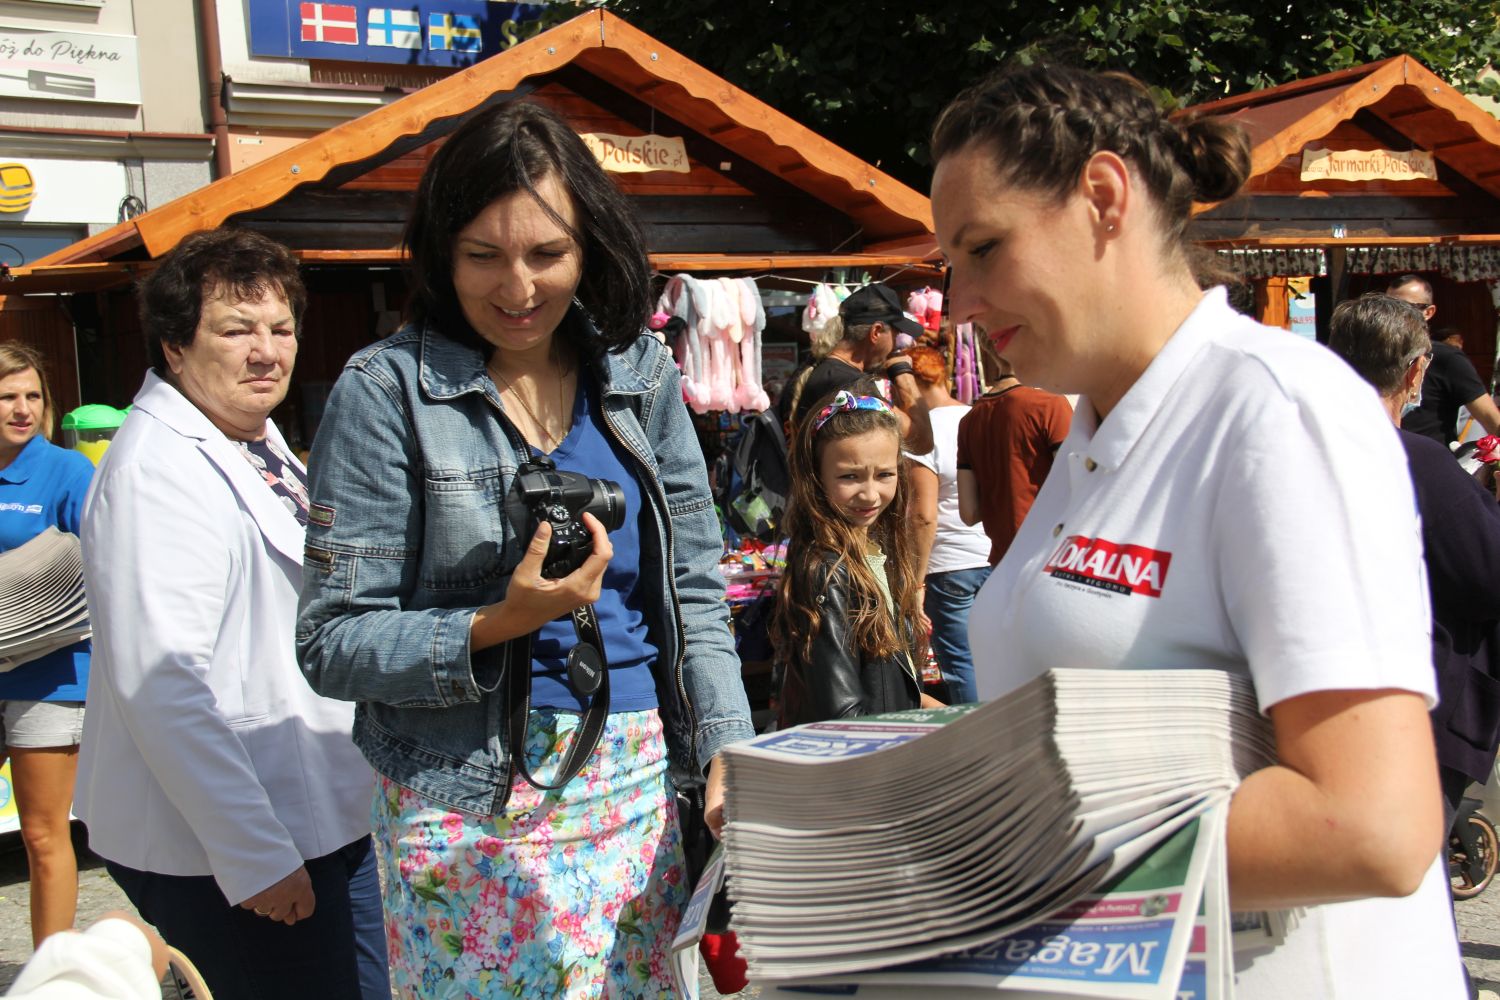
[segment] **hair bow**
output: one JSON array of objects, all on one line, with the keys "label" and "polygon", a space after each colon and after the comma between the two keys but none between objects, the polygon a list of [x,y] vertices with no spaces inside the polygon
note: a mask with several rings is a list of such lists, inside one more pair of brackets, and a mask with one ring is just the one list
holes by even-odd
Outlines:
[{"label": "hair bow", "polygon": [[880,412],[893,412],[890,404],[879,396],[856,395],[846,390],[840,390],[829,404],[825,405],[819,412],[814,422],[814,432],[819,431],[836,413],[860,410],[868,410]]}]

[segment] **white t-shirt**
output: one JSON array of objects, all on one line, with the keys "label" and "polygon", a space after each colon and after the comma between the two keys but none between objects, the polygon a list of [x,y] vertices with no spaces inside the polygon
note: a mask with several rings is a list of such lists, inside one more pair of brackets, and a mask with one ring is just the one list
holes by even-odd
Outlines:
[{"label": "white t-shirt", "polygon": [[[1222,288],[1208,293],[1102,425],[1087,400],[1081,400],[1052,472],[1010,549],[977,597],[970,618],[970,648],[1004,652],[974,659],[979,694],[992,699],[1049,668],[1210,668],[1250,672],[1263,710],[1289,697],[1319,690],[1396,688],[1436,699],[1418,521],[1404,452],[1373,390],[1327,348],[1261,325],[1228,309]],[[1464,992],[1444,866],[1437,859],[1417,893],[1403,899],[1359,901],[1311,908],[1282,946],[1237,972],[1239,998],[1462,998]]]},{"label": "white t-shirt", "polygon": [[959,423],[972,407],[962,404],[934,408],[929,411],[934,442],[933,450],[923,455],[909,454],[910,458],[935,473],[939,480],[938,511],[936,533],[927,568],[929,574],[977,568],[989,565],[990,542],[981,525],[966,526],[960,518],[957,483],[957,440]]}]

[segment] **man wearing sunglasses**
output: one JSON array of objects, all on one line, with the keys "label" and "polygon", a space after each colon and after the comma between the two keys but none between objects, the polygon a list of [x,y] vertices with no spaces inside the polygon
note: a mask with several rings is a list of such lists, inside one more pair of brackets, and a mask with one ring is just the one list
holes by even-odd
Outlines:
[{"label": "man wearing sunglasses", "polygon": [[[1403,429],[1430,437],[1452,447],[1457,438],[1457,414],[1460,406],[1466,407],[1488,434],[1500,434],[1500,411],[1474,367],[1462,350],[1442,341],[1433,340],[1432,353],[1417,406],[1405,415],[1401,424]],[[1386,294],[1418,306],[1429,325],[1436,312],[1431,283],[1417,275],[1408,273],[1397,278],[1388,286]]]}]

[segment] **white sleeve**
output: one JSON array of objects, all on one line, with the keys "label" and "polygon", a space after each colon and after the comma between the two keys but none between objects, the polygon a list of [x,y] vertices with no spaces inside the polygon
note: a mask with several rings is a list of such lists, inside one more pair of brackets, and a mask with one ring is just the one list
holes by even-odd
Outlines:
[{"label": "white sleeve", "polygon": [[150,944],[139,928],[121,919],[106,919],[98,922],[84,933],[62,932],[49,936],[22,970],[5,997],[35,1000],[161,1000],[160,988],[152,966]]},{"label": "white sleeve", "polygon": [[936,449],[923,454],[918,454],[907,451],[902,452],[907,458],[937,474],[937,464]]},{"label": "white sleeve", "polygon": [[288,830],[277,816],[249,754],[220,707],[208,675],[216,657],[239,657],[239,649],[220,640],[230,593],[243,574],[232,539],[240,513],[193,496],[171,472],[133,465],[110,469],[86,508],[83,528],[85,571],[95,631],[94,681],[112,701],[142,759],[206,852],[214,877],[230,903],[237,905],[297,870],[304,862]]},{"label": "white sleeve", "polygon": [[1367,387],[1327,384],[1324,392],[1293,395],[1275,388],[1244,404],[1245,412],[1221,414],[1233,427],[1214,459],[1217,496],[1213,542],[1229,624],[1246,655],[1263,711],[1282,700],[1314,691],[1400,689],[1422,694],[1430,707],[1437,701],[1430,645],[1430,615],[1414,494],[1403,450],[1389,420]]}]

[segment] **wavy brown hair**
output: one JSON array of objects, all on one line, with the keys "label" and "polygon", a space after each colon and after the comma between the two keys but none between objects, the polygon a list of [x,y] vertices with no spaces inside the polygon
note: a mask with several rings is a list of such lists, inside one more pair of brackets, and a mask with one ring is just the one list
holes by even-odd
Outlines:
[{"label": "wavy brown hair", "polygon": [[[898,487],[894,499],[867,531],[867,537],[886,554],[886,568],[894,615],[883,614],[881,593],[855,529],[835,510],[821,487],[820,465],[827,443],[877,430],[890,432],[900,447],[901,427],[893,411],[854,410],[836,413],[816,428],[816,415],[831,397],[813,405],[797,430],[790,449],[791,492],[784,521],[788,538],[787,564],[779,585],[777,605],[770,624],[771,638],[792,674],[810,659],[812,641],[822,626],[821,608],[817,601],[828,554],[848,572],[851,640],[866,658],[881,658],[909,652],[917,669],[926,655],[926,638],[916,626],[920,613],[920,580],[915,573],[914,538],[907,516],[908,480],[904,456],[898,466]],[[857,395],[883,395],[872,380],[864,379],[848,389]]]}]

